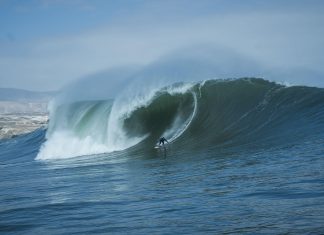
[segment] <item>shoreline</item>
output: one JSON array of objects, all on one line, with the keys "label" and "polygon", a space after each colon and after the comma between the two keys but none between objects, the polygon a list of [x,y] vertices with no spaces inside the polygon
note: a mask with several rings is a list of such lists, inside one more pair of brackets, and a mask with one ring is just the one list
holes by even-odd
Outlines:
[{"label": "shoreline", "polygon": [[39,128],[46,126],[48,123],[48,113],[16,113],[12,114],[0,114],[0,140],[14,138],[20,135],[29,133]]}]

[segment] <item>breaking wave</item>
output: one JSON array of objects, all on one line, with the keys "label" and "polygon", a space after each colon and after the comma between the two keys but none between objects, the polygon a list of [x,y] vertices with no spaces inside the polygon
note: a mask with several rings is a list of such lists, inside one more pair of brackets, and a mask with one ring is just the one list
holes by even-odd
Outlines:
[{"label": "breaking wave", "polygon": [[194,83],[177,83],[157,89],[148,90],[145,95],[120,98],[96,101],[83,101],[60,105],[51,111],[49,126],[46,135],[46,141],[41,148],[36,159],[48,159],[63,158],[117,151],[121,151],[134,147],[138,149],[152,148],[159,137],[164,136],[170,141],[175,148],[187,150],[196,149],[207,149],[211,151],[223,148],[265,148],[272,146],[289,145],[311,137],[323,131],[324,123],[324,89],[299,86],[293,86],[289,87],[262,79],[250,78],[231,80],[211,80]]}]

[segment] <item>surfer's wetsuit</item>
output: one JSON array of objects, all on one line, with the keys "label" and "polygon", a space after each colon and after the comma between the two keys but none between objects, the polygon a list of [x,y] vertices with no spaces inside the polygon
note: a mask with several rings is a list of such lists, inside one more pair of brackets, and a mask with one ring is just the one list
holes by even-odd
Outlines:
[{"label": "surfer's wetsuit", "polygon": [[164,142],[170,143],[163,137],[159,139],[159,145],[162,145],[160,144],[164,145]]}]

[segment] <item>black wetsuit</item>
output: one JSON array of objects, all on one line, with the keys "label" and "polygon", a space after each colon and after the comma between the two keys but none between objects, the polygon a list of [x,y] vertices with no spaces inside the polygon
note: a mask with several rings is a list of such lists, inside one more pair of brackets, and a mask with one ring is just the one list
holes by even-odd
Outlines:
[{"label": "black wetsuit", "polygon": [[169,143],[168,142],[164,137],[160,138],[159,143],[160,146],[161,144],[164,145],[164,141],[165,142]]}]

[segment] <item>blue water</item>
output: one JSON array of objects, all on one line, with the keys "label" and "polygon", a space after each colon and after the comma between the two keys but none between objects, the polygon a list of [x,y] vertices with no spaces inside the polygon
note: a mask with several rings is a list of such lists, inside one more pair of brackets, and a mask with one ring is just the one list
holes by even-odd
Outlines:
[{"label": "blue water", "polygon": [[[0,233],[7,234],[299,234],[324,234],[324,89],[304,87],[286,87],[260,79],[239,79],[234,80],[210,81],[199,83],[188,90],[174,94],[162,89],[147,106],[134,106],[124,117],[122,129],[127,135],[123,137],[116,129],[108,135],[113,141],[107,141],[107,135],[113,122],[109,123],[111,107],[116,105],[115,101],[82,101],[58,107],[51,115],[48,130],[40,129],[28,134],[7,140],[0,140]],[[96,145],[119,144],[120,140],[126,142],[144,133],[147,137],[129,148],[108,153],[92,154],[99,151]],[[164,132],[175,137],[171,144],[164,148],[153,149],[155,142]],[[115,112],[123,109],[116,107]]]},{"label": "blue water", "polygon": [[1,163],[0,168],[0,232],[4,234],[186,234],[321,234],[324,230],[324,182],[323,137],[318,136],[296,145],[254,151],[236,152],[180,151],[169,148],[165,151],[156,150],[144,156],[140,154],[128,155],[124,153],[105,154],[52,161],[34,161],[40,145],[44,140],[44,131],[40,130],[31,134],[5,141],[0,142]]}]

